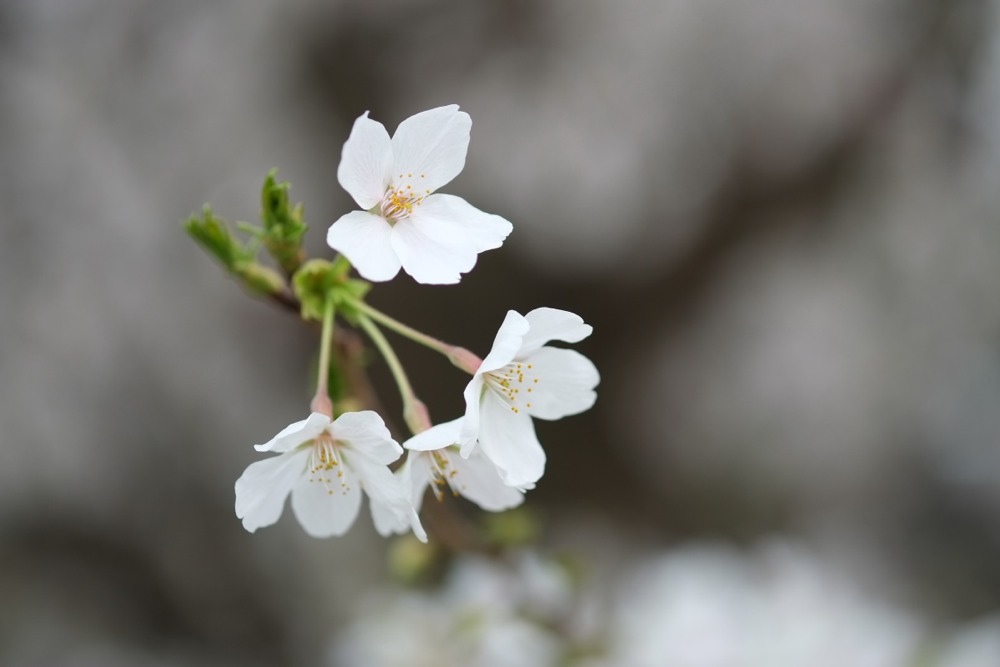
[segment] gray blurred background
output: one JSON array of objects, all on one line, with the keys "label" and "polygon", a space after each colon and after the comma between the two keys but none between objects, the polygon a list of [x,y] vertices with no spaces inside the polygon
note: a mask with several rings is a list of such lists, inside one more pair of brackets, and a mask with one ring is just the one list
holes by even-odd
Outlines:
[{"label": "gray blurred background", "polygon": [[[545,522],[543,545],[597,560],[708,539],[739,546],[786,535],[836,559],[880,595],[939,623],[958,622],[1000,609],[1000,16],[993,2],[974,0],[484,0],[218,0],[5,0],[0,3],[0,665],[314,665],[326,654],[329,637],[368,589],[385,581],[385,546],[364,514],[347,538],[310,540],[290,516],[251,537],[233,515],[233,481],[257,455],[250,446],[305,415],[315,335],[278,309],[245,296],[182,232],[179,222],[207,202],[229,219],[256,220],[261,179],[274,166],[306,207],[311,252],[325,257],[324,229],[354,204],[335,182],[340,150],[354,118],[366,109],[389,128],[422,109],[458,102],[474,119],[467,169],[445,190],[513,221],[515,232],[456,287],[421,288],[405,277],[374,290],[372,303],[427,332],[484,354],[506,310],[551,306],[579,312],[596,330],[580,347],[603,371],[599,402],[589,414],[537,427],[549,455],[548,473],[527,502]],[[459,416],[464,377],[430,353],[401,341],[396,346],[436,419]],[[399,405],[383,367],[372,370],[390,408]]]}]

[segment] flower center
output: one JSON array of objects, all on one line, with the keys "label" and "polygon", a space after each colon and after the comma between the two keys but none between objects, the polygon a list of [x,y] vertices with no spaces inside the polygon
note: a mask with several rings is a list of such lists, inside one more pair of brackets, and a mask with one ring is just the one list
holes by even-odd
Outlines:
[{"label": "flower center", "polygon": [[540,379],[532,364],[515,361],[500,369],[485,374],[486,386],[496,394],[505,403],[510,406],[512,412],[519,413],[522,408],[532,408],[531,396]]},{"label": "flower center", "polygon": [[454,496],[459,496],[459,491],[455,485],[458,472],[447,456],[444,454],[443,449],[427,452],[431,465],[432,481],[431,488],[438,501],[443,501],[443,491],[446,486],[449,488]]},{"label": "flower center", "polygon": [[343,495],[349,490],[345,470],[338,452],[338,443],[328,431],[324,431],[312,441],[308,470],[309,482],[322,484],[326,487],[328,494],[333,495],[334,491],[333,485],[336,477]]},{"label": "flower center", "polygon": [[[421,205],[426,195],[430,194],[430,190],[425,188],[421,190],[419,186],[419,179],[426,179],[426,174],[419,174],[416,180],[412,174],[399,174],[397,179],[390,185],[378,207],[378,214],[392,224],[409,217],[412,213],[415,207]],[[418,187],[414,188],[413,181],[418,182]]]}]

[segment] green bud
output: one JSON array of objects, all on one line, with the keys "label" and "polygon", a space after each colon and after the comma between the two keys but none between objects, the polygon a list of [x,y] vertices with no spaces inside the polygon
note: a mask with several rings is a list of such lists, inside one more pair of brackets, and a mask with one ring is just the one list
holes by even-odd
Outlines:
[{"label": "green bud", "polygon": [[210,207],[206,205],[200,216],[191,216],[185,223],[185,228],[189,235],[210,254],[223,264],[229,271],[233,271],[237,263],[246,259],[244,246],[237,240],[232,237],[224,220],[215,217]]},{"label": "green bud", "polygon": [[484,530],[486,537],[491,543],[506,547],[526,545],[535,542],[540,531],[540,522],[534,514],[524,507],[520,507],[505,512],[488,515],[484,521]]},{"label": "green bud", "polygon": [[419,583],[428,577],[436,563],[439,555],[438,550],[434,545],[421,543],[414,535],[406,535],[394,541],[390,546],[388,553],[388,566],[391,573],[397,580],[410,585]]},{"label": "green bud", "polygon": [[305,254],[301,244],[307,226],[303,221],[303,204],[292,206],[289,201],[289,182],[278,183],[275,179],[276,169],[272,169],[267,175],[261,192],[262,208],[261,216],[264,228],[263,242],[268,251],[282,269],[289,275],[294,274],[302,264]]}]

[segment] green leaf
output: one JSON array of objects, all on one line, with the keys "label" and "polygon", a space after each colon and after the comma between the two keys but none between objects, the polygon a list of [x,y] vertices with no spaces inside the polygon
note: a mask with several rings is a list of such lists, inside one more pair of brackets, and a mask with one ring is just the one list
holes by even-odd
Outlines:
[{"label": "green leaf", "polygon": [[302,203],[292,206],[289,201],[290,184],[286,182],[275,182],[276,169],[272,169],[265,178],[261,194],[262,208],[261,216],[264,228],[263,242],[270,254],[284,271],[289,275],[294,274],[302,264],[305,255],[302,246],[302,239],[307,227],[303,220],[303,208]]},{"label": "green leaf", "polygon": [[189,235],[210,254],[223,264],[228,270],[233,271],[237,263],[247,259],[245,247],[237,240],[232,237],[224,220],[214,216],[210,207],[206,205],[200,216],[191,216],[185,223],[185,228]]}]

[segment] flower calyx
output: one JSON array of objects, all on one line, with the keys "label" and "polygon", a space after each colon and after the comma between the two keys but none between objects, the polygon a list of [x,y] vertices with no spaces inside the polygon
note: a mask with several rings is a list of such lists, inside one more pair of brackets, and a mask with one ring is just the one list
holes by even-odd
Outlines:
[{"label": "flower calyx", "polygon": [[354,319],[351,304],[363,298],[371,286],[367,281],[349,278],[349,272],[352,266],[341,256],[333,262],[320,259],[312,259],[304,263],[295,274],[292,281],[295,294],[301,304],[301,314],[304,320],[322,321],[328,299],[332,299],[341,314],[350,321]]}]

